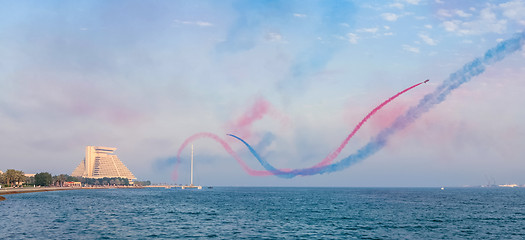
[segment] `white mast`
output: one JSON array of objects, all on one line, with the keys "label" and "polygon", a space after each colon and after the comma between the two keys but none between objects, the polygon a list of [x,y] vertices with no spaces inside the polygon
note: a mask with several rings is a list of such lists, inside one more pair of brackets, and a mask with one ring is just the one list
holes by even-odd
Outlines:
[{"label": "white mast", "polygon": [[191,175],[190,186],[193,186],[193,163],[194,147],[192,143],[191,159]]},{"label": "white mast", "polygon": [[191,148],[191,160],[190,181],[190,185],[185,186],[181,186],[182,189],[191,189],[195,188],[198,189],[202,189],[202,186],[194,186],[193,183],[193,172],[194,154],[194,147],[192,143]]}]

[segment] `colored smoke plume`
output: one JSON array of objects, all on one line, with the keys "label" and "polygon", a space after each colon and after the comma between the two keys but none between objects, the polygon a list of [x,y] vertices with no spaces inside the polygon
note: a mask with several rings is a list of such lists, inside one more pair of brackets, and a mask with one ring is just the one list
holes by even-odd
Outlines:
[{"label": "colored smoke plume", "polygon": [[320,162],[312,167],[303,169],[296,169],[291,171],[287,170],[286,171],[277,169],[270,164],[263,158],[259,155],[255,149],[244,140],[241,138],[232,134],[227,135],[235,138],[243,143],[264,168],[273,174],[285,178],[291,178],[297,176],[296,171],[307,171],[318,170],[323,167],[331,163],[338,156],[348,143],[352,137],[356,134],[363,125],[369,119],[380,110],[389,103],[401,95],[414,88],[426,82],[424,81],[411,86],[389,98],[380,104],[376,107],[361,120],[347,137],[336,150],[331,153]]},{"label": "colored smoke plume", "polygon": [[[225,141],[216,135],[211,133],[198,133],[188,138],[180,147],[177,154],[177,160],[174,172],[172,177],[175,181],[177,178],[177,168],[180,163],[180,155],[182,151],[189,143],[202,138],[209,138],[214,140],[221,144],[226,151],[235,159],[248,174],[256,176],[278,175],[282,177],[294,177],[295,175],[289,173],[293,170],[285,169],[281,169],[279,170],[275,168],[266,161],[246,142],[243,139],[232,134],[227,135],[237,139],[247,146],[249,150],[256,158],[263,167],[269,171],[259,171],[251,169],[247,165],[231,148]],[[367,115],[361,121],[354,129],[351,133],[336,150],[319,163],[312,168],[317,169],[330,163],[335,159],[353,136],[370,117],[390,102],[406,92],[422,84],[424,82],[421,82],[410,87],[394,95],[376,107]],[[264,148],[270,144],[275,137],[272,133],[267,133],[258,145],[259,149]]]},{"label": "colored smoke plume", "polygon": [[227,142],[218,136],[212,133],[203,132],[199,133],[193,135],[186,139],[180,147],[177,153],[176,161],[174,170],[172,174],[172,179],[177,181],[178,175],[178,167],[180,164],[181,160],[180,156],[182,152],[186,147],[190,143],[199,139],[206,138],[212,139],[220,144],[225,150],[229,154],[234,158],[243,169],[244,171],[253,176],[265,176],[273,174],[267,171],[262,170],[262,171],[252,169],[235,153]]},{"label": "colored smoke plume", "polygon": [[[520,50],[525,41],[525,31],[510,39],[499,43],[496,47],[487,51],[483,57],[477,58],[466,64],[459,70],[452,74],[433,92],[423,97],[416,106],[411,107],[402,115],[397,118],[392,125],[384,129],[377,135],[370,140],[368,144],[357,150],[357,152],[343,159],[339,162],[328,165],[310,168],[294,170],[289,172],[276,171],[274,167],[268,164],[264,159],[260,159],[257,154],[253,154],[267,170],[286,178],[300,175],[302,176],[318,174],[329,173],[342,170],[365,159],[383,148],[386,144],[390,136],[398,131],[403,129],[412,123],[423,114],[427,112],[436,105],[444,101],[449,94],[463,84],[471,80],[472,78],[481,74],[485,71],[485,67],[496,62],[500,61],[510,54]],[[239,138],[250,150],[251,147],[244,141]]]},{"label": "colored smoke plume", "polygon": [[252,125],[255,121],[260,120],[266,115],[271,108],[271,104],[262,98],[258,98],[250,108],[241,116],[232,122],[228,124],[231,131],[235,132],[244,138],[250,138],[252,134],[250,129]]},{"label": "colored smoke plume", "polygon": [[252,138],[252,133],[251,128],[254,122],[263,119],[267,115],[273,118],[278,120],[282,125],[287,125],[289,121],[287,117],[283,114],[276,110],[265,98],[259,97],[241,116],[227,124],[227,129],[232,132],[246,139]]},{"label": "colored smoke plume", "polygon": [[[388,127],[384,129],[364,146],[352,154],[338,162],[329,164],[332,160],[325,160],[335,158],[342,148],[346,143],[367,119],[383,106],[397,96],[410,89],[417,86],[421,83],[415,85],[395,95],[377,107],[361,121],[338,149],[337,149],[320,163],[311,168],[297,169],[293,170],[287,169],[277,169],[264,160],[249,144],[242,139],[229,133],[228,135],[237,139],[247,146],[252,154],[267,171],[259,171],[251,169],[244,162],[231,148],[224,140],[213,134],[209,133],[201,133],[193,135],[184,142],[179,149],[177,156],[177,164],[180,163],[180,154],[188,143],[200,138],[210,138],[220,143],[227,152],[236,159],[243,169],[251,175],[262,176],[271,175],[271,174],[286,178],[319,174],[329,173],[342,170],[365,159],[383,148],[386,144],[390,136],[398,131],[403,129],[412,123],[423,114],[427,112],[436,105],[444,101],[449,94],[463,84],[471,80],[472,78],[481,74],[485,71],[485,67],[496,62],[500,61],[510,54],[520,50],[525,41],[525,33],[519,33],[515,37],[499,43],[496,47],[487,51],[483,57],[477,58],[466,64],[459,70],[451,75],[433,92],[424,96],[417,105],[410,108],[404,114],[400,116]],[[176,167],[174,173],[174,179],[176,179],[177,170]]]}]

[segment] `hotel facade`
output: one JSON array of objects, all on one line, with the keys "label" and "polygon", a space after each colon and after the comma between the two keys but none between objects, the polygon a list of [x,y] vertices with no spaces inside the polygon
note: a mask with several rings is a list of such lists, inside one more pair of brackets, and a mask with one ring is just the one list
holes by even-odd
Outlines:
[{"label": "hotel facade", "polygon": [[86,146],[86,152],[85,157],[73,172],[70,176],[89,178],[95,178],[95,179],[107,177],[108,178],[126,178],[131,181],[137,178],[132,173],[113,152],[117,149],[112,147],[92,146]]}]

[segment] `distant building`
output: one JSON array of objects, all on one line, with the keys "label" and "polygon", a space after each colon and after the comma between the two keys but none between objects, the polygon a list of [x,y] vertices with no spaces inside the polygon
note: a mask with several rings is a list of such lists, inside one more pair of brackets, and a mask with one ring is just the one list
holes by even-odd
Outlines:
[{"label": "distant building", "polygon": [[96,146],[86,146],[86,155],[84,159],[73,172],[71,175],[76,177],[93,178],[116,178],[114,177],[126,178],[130,180],[137,179],[131,172],[120,160],[117,156],[112,153],[116,150],[116,148]]},{"label": "distant building", "polygon": [[0,169],[0,174],[4,174],[3,173]]},{"label": "distant building", "polygon": [[81,182],[64,182],[63,187],[81,187]]}]

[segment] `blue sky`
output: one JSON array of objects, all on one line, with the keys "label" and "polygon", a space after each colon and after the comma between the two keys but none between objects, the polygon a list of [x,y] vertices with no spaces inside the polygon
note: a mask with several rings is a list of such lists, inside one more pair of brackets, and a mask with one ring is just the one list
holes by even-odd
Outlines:
[{"label": "blue sky", "polygon": [[[243,146],[224,134],[237,130],[231,126],[259,100],[268,104],[272,110],[247,128],[251,134],[245,139],[258,148],[266,160],[280,168],[299,168],[314,165],[336,148],[358,122],[374,107],[396,93],[428,78],[432,81],[401,96],[369,120],[343,151],[342,156],[352,154],[426,94],[430,93],[451,74],[499,43],[525,30],[525,1],[494,1],[400,0],[396,1],[41,1],[0,1],[0,135],[0,170],[14,168],[29,173],[48,171],[54,173],[71,173],[82,159],[85,145],[118,147],[117,154],[138,178],[158,182],[172,182],[173,158],[185,139],[198,132],[209,132],[222,136],[253,169],[263,169]],[[524,101],[521,95],[525,90],[525,51],[518,51],[487,67],[486,71],[450,94],[447,98],[409,126],[391,137],[385,148],[361,162],[336,173],[289,179],[250,176],[214,141],[206,139],[196,141],[196,182],[207,185],[294,186],[456,186],[485,184],[487,178],[493,178],[499,183],[525,183],[525,153]],[[188,171],[179,171],[180,183],[186,182]],[[181,169],[189,168],[186,148]]]}]

